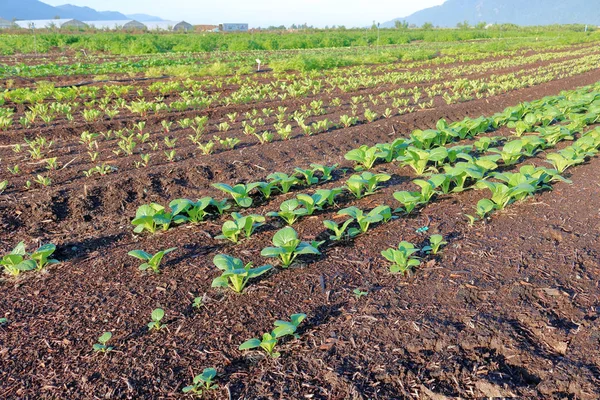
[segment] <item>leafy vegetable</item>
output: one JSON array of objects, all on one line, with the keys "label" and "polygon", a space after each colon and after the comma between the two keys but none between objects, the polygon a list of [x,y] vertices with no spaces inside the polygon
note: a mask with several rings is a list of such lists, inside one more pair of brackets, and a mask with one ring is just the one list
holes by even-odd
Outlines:
[{"label": "leafy vegetable", "polygon": [[236,292],[241,293],[250,279],[255,278],[269,271],[273,267],[270,265],[266,265],[252,269],[252,262],[244,265],[240,259],[225,255],[218,254],[214,257],[213,262],[217,267],[223,271],[221,276],[214,279],[212,283],[212,287],[229,287]]},{"label": "leafy vegetable", "polygon": [[260,215],[252,214],[244,216],[238,213],[232,213],[233,221],[225,221],[222,227],[222,235],[216,236],[217,239],[228,239],[234,243],[238,243],[240,235],[244,234],[246,238],[250,237],[255,230],[265,222],[265,217]]},{"label": "leafy vegetable", "polygon": [[412,255],[419,251],[413,244],[402,240],[399,244],[397,249],[390,248],[381,252],[382,256],[392,263],[390,267],[390,272],[395,273],[405,273],[410,271],[414,267],[420,265],[419,259],[415,256]]},{"label": "leafy vegetable", "polygon": [[213,383],[213,381],[217,374],[217,371],[213,368],[207,368],[203,370],[202,374],[196,375],[193,379],[192,385],[185,386],[182,390],[183,393],[192,393],[197,395],[201,395],[206,390],[210,390],[215,389],[219,386]]},{"label": "leafy vegetable", "polygon": [[275,327],[272,332],[263,334],[262,339],[253,338],[246,341],[239,346],[239,350],[245,350],[257,348],[261,348],[266,351],[269,356],[276,358],[280,356],[280,352],[275,352],[275,346],[277,345],[280,338],[291,335],[297,338],[300,337],[295,333],[300,323],[306,318],[306,314],[300,314],[291,314],[290,322],[278,320],[274,323]]},{"label": "leafy vegetable", "polygon": [[94,344],[92,349],[96,352],[100,352],[104,353],[109,352],[113,350],[113,347],[107,346],[107,342],[112,338],[112,333],[110,332],[104,332],[98,339],[98,343]]},{"label": "leafy vegetable", "polygon": [[229,185],[221,183],[216,183],[212,185],[214,187],[230,195],[238,206],[245,208],[251,207],[253,202],[250,196],[250,192],[254,189],[260,186],[260,183],[256,182],[255,183],[243,184],[238,184],[233,187]]},{"label": "leafy vegetable", "polygon": [[151,315],[151,319],[152,321],[147,324],[149,330],[159,330],[163,328],[164,324],[161,322],[164,317],[165,313],[163,309],[159,308],[157,308],[152,311]]},{"label": "leafy vegetable", "polygon": [[142,250],[133,250],[127,253],[131,256],[147,262],[145,262],[139,266],[139,270],[144,271],[150,269],[155,273],[160,273],[160,264],[164,256],[173,251],[177,248],[170,248],[165,250],[160,251],[153,255],[146,252]]},{"label": "leafy vegetable", "polygon": [[314,242],[310,243],[301,241],[298,237],[297,231],[290,227],[285,227],[277,232],[274,236],[272,241],[275,247],[270,247],[264,248],[261,252],[262,256],[271,258],[278,257],[282,260],[282,266],[285,268],[289,267],[298,255],[307,254],[319,255],[320,253],[317,247],[324,242]]}]

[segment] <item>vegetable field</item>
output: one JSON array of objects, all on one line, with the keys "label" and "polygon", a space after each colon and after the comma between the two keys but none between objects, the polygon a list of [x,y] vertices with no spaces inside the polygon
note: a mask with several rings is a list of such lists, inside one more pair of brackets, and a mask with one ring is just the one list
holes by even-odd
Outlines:
[{"label": "vegetable field", "polygon": [[589,35],[570,33],[568,44],[543,34],[535,44],[516,36],[469,43],[431,41],[389,46],[276,51],[139,54],[7,54],[0,59],[0,398],[89,398],[340,399],[424,399],[502,397],[594,399],[600,397],[600,181],[600,46]]}]

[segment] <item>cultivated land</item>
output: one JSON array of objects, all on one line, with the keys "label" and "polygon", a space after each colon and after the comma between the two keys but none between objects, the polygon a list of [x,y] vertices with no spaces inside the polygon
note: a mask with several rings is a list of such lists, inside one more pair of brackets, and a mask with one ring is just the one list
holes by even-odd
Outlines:
[{"label": "cultivated land", "polygon": [[[50,258],[60,261],[37,270],[34,263],[5,269],[0,287],[0,398],[177,398],[205,368],[216,368],[215,389],[204,391],[205,398],[275,398],[368,399],[464,397],[599,398],[600,379],[600,202],[598,178],[600,139],[600,46],[589,38],[567,44],[545,39],[531,47],[526,40],[506,39],[507,45],[497,51],[488,43],[419,43],[376,50],[372,48],[270,52],[143,55],[85,54],[17,54],[0,57],[0,182],[6,182],[0,194],[1,255],[6,255],[22,240],[30,253],[48,242],[57,246]],[[212,263],[216,255],[228,255],[257,266],[274,266],[248,283],[241,293],[210,286],[222,272]],[[313,246],[284,269],[284,261],[263,251],[290,221],[300,239]],[[274,358],[261,349],[239,350],[241,344],[272,330],[274,322],[300,313],[307,314],[294,333],[279,337]],[[248,238],[242,232],[237,243],[218,237],[237,214],[254,215],[256,226]],[[152,254],[171,248],[156,273],[137,269],[142,262],[127,253],[138,248]],[[214,184],[249,184],[263,182],[235,199]],[[149,331],[151,312],[164,309],[163,329]],[[103,332],[112,332],[108,353],[92,350]],[[262,57],[263,72],[251,73],[240,60]],[[338,239],[323,221],[343,222],[353,219]],[[406,252],[390,262],[381,252],[400,247]],[[148,206],[153,203],[167,208],[152,220]],[[361,50],[373,57],[371,64],[356,65]],[[437,253],[430,248],[437,234],[446,242]],[[332,168],[330,176],[312,163]],[[337,69],[331,59],[346,59]]]}]

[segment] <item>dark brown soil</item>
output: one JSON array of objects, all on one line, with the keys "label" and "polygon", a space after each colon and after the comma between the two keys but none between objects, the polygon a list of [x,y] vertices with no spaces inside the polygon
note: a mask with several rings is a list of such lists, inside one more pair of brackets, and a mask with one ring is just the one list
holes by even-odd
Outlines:
[{"label": "dark brown soil", "polygon": [[[411,131],[433,127],[440,117],[451,121],[491,114],[508,106],[600,81],[600,70],[487,99],[446,106],[314,136],[254,146],[90,179],[68,178],[45,190],[16,191],[0,196],[2,255],[22,239],[32,248],[48,241],[58,245],[57,257],[63,262],[42,273],[30,273],[0,282],[0,315],[10,322],[0,328],[0,398],[30,399],[45,398],[176,398],[197,373],[208,367],[217,367],[219,387],[208,398],[285,399],[315,398],[323,399],[470,398],[497,397],[594,399],[600,397],[600,262],[600,199],[597,175],[600,159],[567,171],[573,184],[556,184],[554,189],[495,214],[489,221],[469,227],[464,217],[485,194],[474,190],[441,198],[415,215],[380,225],[354,240],[327,246],[320,257],[302,258],[289,269],[277,269],[249,285],[241,296],[209,287],[217,272],[210,260],[218,253],[230,254],[261,266],[266,261],[259,254],[282,224],[272,219],[249,239],[237,245],[215,239],[225,218],[214,219],[198,226],[184,225],[156,235],[134,235],[130,221],[139,205],[154,201],[164,204],[177,197],[221,196],[210,184],[260,180],[273,171],[289,172],[313,162],[351,166],[342,155],[359,144],[374,144]],[[431,233],[442,233],[449,243],[439,256],[428,257],[412,277],[392,276],[379,252],[404,240],[423,246],[427,236],[416,231],[426,225]],[[261,352],[238,352],[239,343],[272,329],[273,322],[300,311],[309,316],[299,329],[300,338],[282,343],[280,359],[265,358]],[[345,196],[339,206],[355,205],[366,210],[380,204],[396,205],[392,192],[409,188],[412,171],[390,163],[375,168],[394,177],[377,194],[358,200]],[[136,248],[154,252],[171,246],[179,249],[165,258],[161,275],[142,274],[127,252]],[[293,224],[303,239],[325,238],[322,220],[334,218],[337,209],[329,209]],[[166,310],[167,328],[155,334],[147,331],[151,311],[158,306]],[[92,346],[103,331],[112,331],[114,351],[105,355],[92,353]],[[262,214],[275,210],[282,201],[304,191],[299,189],[260,204],[251,211]],[[205,295],[205,306],[197,311],[191,307],[192,298]],[[358,287],[369,294],[357,300],[352,291]],[[339,186],[342,172],[323,188]]]}]

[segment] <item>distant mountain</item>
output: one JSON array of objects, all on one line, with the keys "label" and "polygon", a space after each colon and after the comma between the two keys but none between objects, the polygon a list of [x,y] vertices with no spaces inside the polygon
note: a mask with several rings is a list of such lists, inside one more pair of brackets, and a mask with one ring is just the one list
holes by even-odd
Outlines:
[{"label": "distant mountain", "polygon": [[511,23],[524,26],[529,25],[570,24],[576,23],[600,25],[600,0],[448,0],[441,5],[425,9],[403,18],[397,18],[382,25],[386,27],[393,27],[396,20],[405,20],[410,24],[420,26],[427,22],[431,22],[434,26],[449,27],[454,27],[457,23],[467,21],[472,25],[480,22],[495,23]]},{"label": "distant mountain", "polygon": [[162,18],[150,15],[144,14],[128,14],[126,19],[131,19],[135,20],[139,22],[154,22],[165,21]]},{"label": "distant mountain", "polygon": [[126,15],[118,12],[108,11],[99,12],[89,7],[82,7],[69,4],[54,7],[59,9],[60,14],[61,18],[70,18],[77,19],[82,21],[86,21],[115,20],[124,20],[128,19]]},{"label": "distant mountain", "polygon": [[[118,12],[110,11],[104,11],[100,12],[88,7],[81,7],[68,4],[54,7],[37,0],[0,0],[0,17],[9,20],[17,19],[22,20],[47,19],[53,19],[57,17],[65,19],[77,19],[83,21],[122,20],[133,19],[137,19]],[[161,21],[161,18],[142,14],[135,14],[133,15],[141,17],[140,22],[147,21]]]}]

